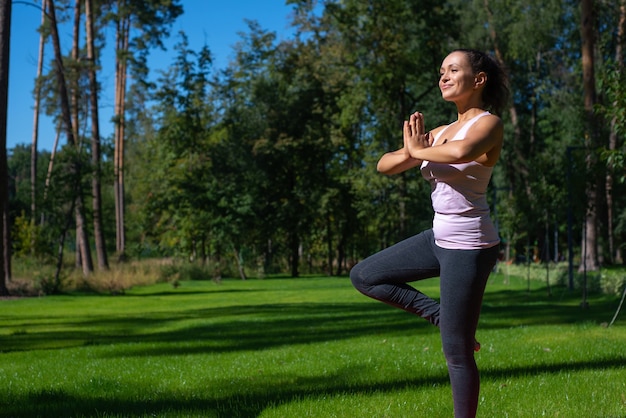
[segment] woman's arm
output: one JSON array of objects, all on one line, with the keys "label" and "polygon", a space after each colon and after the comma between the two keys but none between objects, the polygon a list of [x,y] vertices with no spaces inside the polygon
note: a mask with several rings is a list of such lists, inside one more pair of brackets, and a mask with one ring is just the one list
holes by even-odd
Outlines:
[{"label": "woman's arm", "polygon": [[410,120],[405,123],[404,134],[410,158],[425,160],[438,163],[462,163],[474,161],[480,158],[487,165],[495,164],[502,144],[503,134],[503,123],[497,116],[491,115],[481,118],[469,131],[463,140],[448,141],[436,146],[426,146],[423,136],[422,118],[411,116]]},{"label": "woman's arm", "polygon": [[379,159],[377,166],[377,171],[384,174],[389,175],[397,174],[422,164],[422,161],[411,157],[405,147],[398,150],[386,153]]}]

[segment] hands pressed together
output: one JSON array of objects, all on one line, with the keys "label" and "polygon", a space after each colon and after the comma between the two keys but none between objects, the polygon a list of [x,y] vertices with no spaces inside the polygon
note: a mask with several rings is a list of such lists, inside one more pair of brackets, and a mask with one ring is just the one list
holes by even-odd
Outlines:
[{"label": "hands pressed together", "polygon": [[423,150],[432,146],[433,140],[433,136],[430,132],[425,133],[423,113],[416,112],[409,116],[409,120],[405,121],[403,127],[403,147],[394,151],[387,152],[382,156],[377,165],[377,171],[388,175],[397,174],[419,165],[423,162],[423,157],[418,155]]},{"label": "hands pressed together", "polygon": [[418,150],[432,146],[433,139],[430,132],[425,133],[424,122],[424,118],[423,114],[419,112],[411,113],[409,120],[404,122],[403,133],[404,149],[410,156],[412,150]]}]

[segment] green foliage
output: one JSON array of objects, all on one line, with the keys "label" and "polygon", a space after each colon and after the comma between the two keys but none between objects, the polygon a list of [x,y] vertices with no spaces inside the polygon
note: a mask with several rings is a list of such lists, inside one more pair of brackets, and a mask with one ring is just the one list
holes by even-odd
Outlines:
[{"label": "green foliage", "polygon": [[604,116],[607,120],[611,120],[611,123],[617,134],[621,136],[626,132],[626,90],[624,86],[626,82],[626,75],[620,70],[618,65],[612,61],[607,62],[607,70],[601,74],[599,82],[599,87],[606,96],[606,103],[597,106],[596,110]]},{"label": "green foliage", "polygon": [[623,269],[613,268],[608,268],[602,270],[599,275],[598,280],[601,291],[606,294],[611,295],[621,295],[624,290],[624,287],[626,287],[626,273]]},{"label": "green foliage", "polygon": [[39,236],[39,227],[26,218],[23,212],[20,217],[16,218],[14,223],[12,237],[13,235],[14,255],[18,256],[24,256],[32,253],[35,249],[31,238]]},{"label": "green foliage", "polygon": [[204,99],[207,92],[208,81],[206,76],[211,64],[209,50],[205,49],[197,53],[189,51],[186,38],[182,36],[181,42],[177,47],[179,54],[176,63],[168,72],[162,75],[161,88],[155,92],[159,104],[154,112],[158,118],[158,130],[151,136],[138,143],[137,158],[151,163],[134,168],[136,175],[143,177],[143,181],[137,183],[136,203],[142,212],[139,218],[144,230],[144,246],[149,246],[153,241],[163,254],[191,253],[198,243],[206,240],[206,215],[199,208],[207,206],[203,199],[203,188],[207,185],[201,180],[208,180],[206,174],[211,166],[211,160],[205,153],[208,142],[208,128],[212,122],[210,106],[206,106]]},{"label": "green foliage", "polygon": [[160,281],[170,282],[176,285],[182,281],[209,280],[213,280],[217,281],[221,280],[222,275],[219,266],[208,263],[208,265],[201,265],[197,263],[180,262],[163,265],[160,270]]},{"label": "green foliage", "polygon": [[[607,70],[600,81],[600,87],[606,96],[606,104],[596,106],[595,110],[609,120],[611,128],[617,138],[623,138],[626,133],[626,90],[624,86],[626,83],[626,76],[615,63],[609,62],[607,66]],[[622,184],[626,182],[626,143],[622,142],[620,148],[617,140],[612,149],[611,146],[600,148],[600,160],[615,177],[616,181]]]},{"label": "green foliage", "polygon": [[[626,183],[624,173],[624,72],[615,60],[617,16],[612,2],[597,4],[598,59],[596,66],[599,93],[597,111],[607,122],[598,127],[599,149],[584,148],[578,2],[569,1],[451,0],[446,2],[397,0],[363,2],[354,0],[292,1],[294,37],[282,40],[252,20],[233,51],[233,59],[225,69],[214,69],[209,45],[192,51],[184,32],[180,34],[170,66],[155,79],[148,77],[147,52],[160,44],[172,22],[183,12],[179,1],[146,0],[127,4],[113,3],[97,11],[97,27],[124,22],[130,24],[130,45],[117,56],[130,62],[134,82],[127,97],[125,165],[128,247],[133,257],[174,257],[212,266],[211,275],[232,275],[315,272],[341,275],[362,258],[432,224],[429,188],[417,169],[392,178],[378,174],[374,168],[381,154],[401,146],[401,122],[414,110],[424,111],[428,129],[454,121],[455,108],[442,101],[436,85],[439,65],[451,48],[466,47],[488,50],[503,62],[509,73],[513,98],[505,115],[505,145],[489,191],[494,215],[510,254],[523,253],[529,242],[544,249],[557,230],[556,252],[564,253],[570,226],[576,248],[581,241],[587,198],[584,193],[590,178],[612,176],[614,247],[623,249],[626,241]],[[90,187],[89,147],[76,152],[66,148],[58,155],[49,188],[43,189],[48,156],[43,153],[38,169],[37,214],[30,214],[29,147],[15,148],[10,158],[12,222],[24,212],[15,229],[15,251],[28,251],[29,219],[45,221],[38,232],[40,251],[48,255],[55,251],[64,231],[70,231],[65,242],[73,246],[72,199],[76,198],[74,186]],[[113,166],[110,140],[104,142],[103,188],[106,241],[112,246],[114,234]],[[46,76],[41,80],[49,114],[58,114],[56,92]],[[599,206],[600,248],[608,248],[608,211]],[[592,152],[598,163],[589,173],[586,160]],[[76,162],[80,168],[81,184],[76,183]],[[619,260],[618,254],[605,255],[605,260]],[[91,197],[85,192],[86,208]]]},{"label": "green foliage", "polygon": [[[76,289],[75,284],[67,273],[60,274],[57,279],[55,272],[55,261],[53,257],[44,252],[40,252],[33,255],[29,254],[21,254],[13,259],[12,266],[12,277],[8,284],[9,291],[12,296],[23,297],[28,297],[58,294],[63,291]],[[73,260],[64,260],[67,264],[72,265]]]}]

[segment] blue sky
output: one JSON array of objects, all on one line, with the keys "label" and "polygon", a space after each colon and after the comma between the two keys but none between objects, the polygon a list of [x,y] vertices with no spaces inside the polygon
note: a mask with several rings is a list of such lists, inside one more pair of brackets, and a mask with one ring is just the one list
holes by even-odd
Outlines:
[{"label": "blue sky", "polygon": [[[238,32],[247,32],[246,19],[258,21],[262,28],[276,32],[279,40],[287,38],[291,35],[290,23],[293,7],[285,5],[285,0],[240,0],[236,1],[212,0],[181,0],[185,13],[177,19],[170,32],[170,38],[165,42],[169,52],[152,51],[150,65],[151,76],[155,76],[159,69],[164,69],[172,62],[171,46],[180,39],[176,36],[182,29],[187,35],[192,49],[198,50],[206,43],[214,56],[214,70],[224,68],[228,63],[232,55],[232,47],[240,39]],[[34,98],[32,94],[36,72],[39,38],[37,30],[41,20],[41,10],[25,2],[13,3],[12,16],[7,135],[7,148],[11,149],[17,144],[31,144],[32,140],[33,110]],[[98,74],[103,91],[100,97],[100,120],[101,134],[104,138],[112,134],[111,118],[113,105],[114,72],[112,62],[113,52],[108,48],[104,54],[110,56],[110,63],[103,59],[103,71]],[[55,130],[49,118],[42,115],[39,131],[39,149],[51,150],[54,143]],[[71,46],[71,34],[67,28],[61,28],[61,42],[65,54]],[[48,67],[51,59],[51,47],[47,45],[45,64]],[[65,144],[63,137],[59,146]],[[41,5],[38,0],[31,3]],[[108,35],[113,36],[113,30]]]}]

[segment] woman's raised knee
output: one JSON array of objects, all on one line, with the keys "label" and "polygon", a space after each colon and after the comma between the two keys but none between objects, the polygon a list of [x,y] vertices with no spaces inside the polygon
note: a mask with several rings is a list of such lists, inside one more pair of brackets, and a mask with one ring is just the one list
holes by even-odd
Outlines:
[{"label": "woman's raised knee", "polygon": [[350,278],[353,286],[362,293],[365,293],[364,290],[366,288],[363,277],[362,272],[362,265],[358,264],[357,264],[351,269],[350,274]]}]

